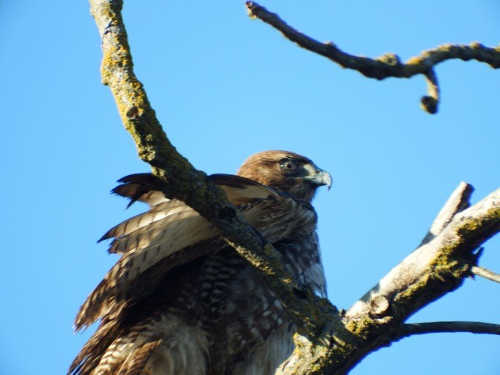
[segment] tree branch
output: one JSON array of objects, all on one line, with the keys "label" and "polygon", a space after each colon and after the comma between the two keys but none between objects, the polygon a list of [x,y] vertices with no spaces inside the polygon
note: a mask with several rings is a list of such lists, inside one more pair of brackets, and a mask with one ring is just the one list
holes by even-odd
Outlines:
[{"label": "tree branch", "polygon": [[[477,255],[475,251],[479,245],[500,231],[500,188],[474,205],[462,211],[460,209],[467,200],[471,188],[462,183],[454,192],[438,215],[435,222],[448,223],[438,226],[439,230],[435,237],[422,245],[395,267],[345,313],[343,317],[344,330],[336,332],[334,327],[326,327],[320,339],[324,344],[319,347],[305,337],[296,337],[296,344],[305,350],[295,352],[289,360],[289,364],[284,374],[346,374],[351,368],[372,351],[389,344],[397,338],[405,320],[414,313],[428,304],[459,287],[470,274],[471,267],[475,265]],[[305,358],[303,352],[309,353]],[[312,371],[313,368],[321,370]]]},{"label": "tree branch", "polygon": [[471,269],[471,273],[475,275],[480,276],[495,282],[500,283],[500,274],[491,271],[485,268],[477,266],[473,266]]},{"label": "tree branch", "polygon": [[443,206],[434,220],[428,232],[422,241],[419,246],[421,246],[431,240],[437,235],[443,231],[457,213],[465,209],[470,206],[469,200],[474,190],[473,186],[464,182],[460,182],[460,183],[450,196],[444,206]]},{"label": "tree branch", "polygon": [[430,68],[424,75],[427,83],[427,87],[428,95],[421,97],[421,108],[425,111],[431,114],[437,113],[439,104],[440,96],[440,91],[437,76],[434,69]]},{"label": "tree branch", "polygon": [[276,14],[269,11],[254,1],[247,1],[246,5],[250,16],[261,20],[278,30],[288,39],[303,48],[327,58],[343,67],[355,70],[367,77],[381,80],[389,77],[408,78],[420,74],[424,75],[428,84],[428,95],[421,98],[422,108],[429,113],[433,114],[437,112],[439,99],[439,90],[438,81],[433,67],[444,61],[452,59],[460,59],[466,61],[473,59],[477,61],[486,63],[496,69],[500,68],[500,46],[493,48],[486,47],[476,41],[468,45],[456,45],[446,44],[423,52],[418,56],[410,58],[406,63],[402,63],[397,55],[391,53],[385,54],[375,59],[351,55],[341,50],[331,42],[322,43],[302,33],[290,26]]},{"label": "tree branch", "polygon": [[439,322],[434,322],[420,323],[406,324],[402,325],[397,334],[395,341],[412,335],[432,333],[448,333],[465,332],[481,334],[489,334],[500,335],[500,325],[496,324],[480,322],[462,321],[443,321]]},{"label": "tree branch", "polygon": [[[265,279],[278,296],[303,334],[312,335],[319,330],[322,323],[321,316],[332,317],[322,314],[325,310],[329,312],[336,311],[333,306],[311,293],[297,295],[297,289],[292,279],[285,271],[281,265],[277,251],[250,226],[239,217],[236,210],[228,201],[223,191],[206,179],[205,173],[194,168],[175,148],[169,141],[150,104],[142,84],[135,75],[127,35],[121,14],[123,0],[90,0],[91,10],[101,36],[103,56],[101,70],[103,84],[109,86],[113,95],[124,126],[134,139],[140,158],[151,165],[153,173],[165,182],[164,192],[167,197],[174,197],[185,202],[220,229],[225,239],[237,252],[265,275]],[[304,319],[303,316],[313,316],[317,319]]]},{"label": "tree branch", "polygon": [[[470,274],[470,268],[475,265],[476,257],[474,252],[479,245],[500,231],[500,188],[473,206],[455,215],[449,224],[434,238],[418,248],[380,280],[378,284],[367,293],[347,312],[348,316],[354,317],[369,312],[375,298],[385,297],[391,304],[391,310],[395,308],[394,301],[403,305],[412,301],[411,313],[428,303],[459,286],[464,278]],[[461,189],[456,189],[438,216],[439,217],[453,197]],[[405,311],[393,311],[399,316],[407,316]],[[406,310],[406,306],[399,306]]]}]

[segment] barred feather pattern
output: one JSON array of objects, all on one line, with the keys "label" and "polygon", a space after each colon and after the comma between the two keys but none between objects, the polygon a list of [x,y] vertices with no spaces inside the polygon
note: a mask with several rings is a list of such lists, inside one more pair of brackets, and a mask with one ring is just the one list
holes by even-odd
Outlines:
[{"label": "barred feather pattern", "polygon": [[106,375],[117,374],[124,375],[147,374],[159,374],[158,369],[162,369],[161,373],[170,374],[186,374],[201,375],[205,373],[207,367],[208,341],[203,331],[187,324],[175,315],[166,313],[159,316],[154,316],[136,325],[125,335],[118,337],[107,349],[96,368],[91,374],[96,375]]},{"label": "barred feather pattern", "polygon": [[[114,304],[123,302],[132,297],[134,282],[149,269],[163,260],[175,257],[179,259],[178,252],[218,235],[219,231],[193,209],[181,202],[175,200],[160,203],[144,214],[135,216],[113,228],[105,234],[104,238],[114,238],[109,251],[124,254],[112,268],[80,308],[75,324],[77,329],[93,323],[97,319],[107,314]],[[275,194],[271,199],[256,198],[253,202],[240,206],[240,214],[269,241],[274,242],[287,237],[298,229],[309,232],[313,230],[316,222],[316,217],[311,205]],[[169,263],[171,267],[178,265],[172,258]],[[153,281],[150,286],[155,286]]]},{"label": "barred feather pattern", "polygon": [[[273,374],[268,371],[262,372],[263,368],[275,369],[292,353],[294,327],[289,321],[283,306],[273,292],[269,290],[256,270],[250,266],[230,248],[225,248],[213,256],[207,257],[186,276],[176,279],[177,285],[173,285],[171,280],[165,280],[165,284],[178,288],[173,299],[171,293],[157,293],[142,303],[153,303],[151,318],[143,319],[126,315],[109,323],[120,332],[112,343],[98,348],[88,348],[89,355],[84,361],[91,361],[94,366],[96,361],[93,356],[99,357],[98,364],[93,372],[78,371],[74,374],[90,374],[111,375],[128,368],[124,374],[205,374],[209,367],[213,373],[223,373],[231,369],[239,369],[233,374],[248,375]],[[305,235],[301,242],[307,247],[292,246],[286,241],[274,244],[283,257],[292,261],[288,268],[289,272],[299,280],[299,285],[310,288],[322,296],[326,293],[325,278],[319,277],[313,257],[298,260],[298,252],[302,249],[308,255],[309,245],[316,243]],[[109,327],[101,325],[95,335],[104,336]],[[123,328],[123,322],[136,321],[130,328]],[[134,315],[135,310],[128,308],[128,315]],[[148,346],[153,353],[145,353]],[[140,362],[139,358],[146,358],[147,362]],[[209,353],[211,361],[206,360]],[[96,344],[102,342],[97,338]]]},{"label": "barred feather pattern", "polygon": [[[72,363],[69,372],[74,375],[171,375],[206,375],[210,374],[269,375],[282,371],[293,348],[294,327],[280,301],[263,281],[260,274],[223,241],[216,228],[183,202],[168,199],[162,192],[162,182],[150,174],[129,175],[121,180],[122,184],[113,190],[117,194],[130,198],[130,202],[141,201],[150,205],[150,211],[131,218],[109,230],[101,239],[112,239],[109,252],[121,254],[121,258],[82,305],[75,321],[77,329],[87,326],[100,318],[100,325]],[[209,178],[225,191],[228,198],[238,208],[238,213],[272,243],[281,255],[284,266],[301,288],[306,288],[326,297],[326,286],[316,232],[316,214],[310,203],[317,186],[328,183],[317,179],[314,173],[325,175],[310,160],[295,154],[282,151],[263,152],[261,167],[255,157],[248,159],[252,168],[242,168],[244,177],[227,175],[214,175]],[[289,177],[289,171],[280,178],[282,158],[290,158],[304,168],[297,171],[297,178]],[[266,186],[262,176],[273,180],[272,186]],[[252,171],[260,171],[260,179],[252,175]],[[296,199],[289,191],[305,199]],[[314,183],[304,182],[309,176]]]}]

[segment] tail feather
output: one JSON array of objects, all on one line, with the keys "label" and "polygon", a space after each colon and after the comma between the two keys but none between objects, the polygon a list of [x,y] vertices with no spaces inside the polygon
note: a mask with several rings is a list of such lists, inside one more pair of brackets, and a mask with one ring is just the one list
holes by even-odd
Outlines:
[{"label": "tail feather", "polygon": [[[120,328],[118,332],[113,332],[114,336],[111,341],[107,341],[93,351],[86,351],[82,358],[83,350],[73,363],[69,373],[73,375],[105,375],[180,374],[201,375],[206,373],[207,364],[208,340],[205,332],[199,328],[188,325],[178,316],[168,313],[158,313],[157,315],[129,327],[125,330]],[[109,334],[98,334],[105,328],[102,324],[94,336],[107,338]]]},{"label": "tail feather", "polygon": [[120,333],[119,316],[123,310],[119,309],[106,316],[96,331],[83,347],[70,366],[68,373],[74,375],[90,374],[93,369],[97,366],[100,361],[102,356],[106,351],[109,346]]}]

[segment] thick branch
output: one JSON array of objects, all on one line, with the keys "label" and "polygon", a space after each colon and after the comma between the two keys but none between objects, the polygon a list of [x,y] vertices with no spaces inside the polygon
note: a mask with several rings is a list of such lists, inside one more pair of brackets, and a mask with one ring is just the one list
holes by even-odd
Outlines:
[{"label": "thick branch", "polygon": [[[476,257],[474,253],[478,246],[500,230],[500,188],[473,206],[457,214],[445,228],[434,238],[417,249],[392,270],[371,290],[348,311],[347,316],[354,316],[359,315],[369,310],[374,298],[385,297],[389,302],[404,301],[412,301],[420,307],[430,302],[441,295],[458,287],[464,278],[470,274],[470,268],[475,265]],[[437,284],[430,294],[426,289],[435,283]],[[396,306],[392,305],[392,310]]]},{"label": "thick branch", "polygon": [[[206,174],[194,168],[187,159],[180,155],[169,141],[152,109],[143,86],[134,73],[131,53],[128,44],[126,30],[120,13],[123,4],[122,0],[90,0],[91,10],[102,38],[103,59],[101,69],[103,83],[109,86],[115,99],[123,124],[135,141],[140,158],[152,166],[153,173],[166,182],[164,193],[169,197],[174,197],[185,202],[218,227],[224,235],[227,242],[252,264],[266,275],[266,280],[277,294],[298,326],[307,334],[318,332],[322,307],[332,311],[333,307],[312,294],[297,296],[293,281],[281,266],[276,250],[261,237],[254,229],[239,218],[235,209],[227,200],[224,193],[206,179]],[[303,320],[303,316],[314,316],[318,319]]]},{"label": "thick branch", "polygon": [[279,31],[288,39],[303,48],[323,56],[345,68],[356,70],[368,78],[374,78],[380,80],[390,77],[407,78],[420,74],[425,75],[428,85],[428,95],[421,98],[421,102],[423,109],[430,113],[436,113],[439,99],[439,92],[438,81],[433,67],[444,61],[452,59],[460,59],[465,61],[474,60],[486,63],[495,69],[500,68],[500,46],[493,48],[486,47],[479,43],[475,42],[468,45],[455,45],[447,44],[423,52],[418,56],[410,58],[406,63],[402,63],[397,55],[390,53],[374,59],[351,55],[341,50],[330,42],[322,43],[302,33],[290,26],[276,14],[269,11],[255,2],[247,0],[246,5],[250,16],[257,18],[270,25]]},{"label": "thick branch", "polygon": [[[461,204],[450,204],[468,201],[468,187],[463,185],[456,189],[438,216],[438,222],[448,216],[443,228],[440,227],[435,237],[418,248],[380,280],[378,284],[367,293],[348,310],[343,317],[344,329],[336,331],[334,327],[326,327],[321,339],[324,344],[319,348],[303,337],[298,337],[295,342],[306,350],[293,353],[286,374],[345,374],[367,354],[390,343],[401,336],[400,331],[405,320],[419,309],[459,287],[470,274],[471,267],[475,265],[477,255],[475,251],[479,245],[500,231],[500,188],[473,206],[460,212]],[[309,353],[308,357],[302,353]]]},{"label": "thick branch", "polygon": [[482,334],[491,334],[500,335],[500,325],[496,324],[480,322],[460,321],[443,321],[441,322],[434,322],[420,323],[406,324],[402,325],[397,334],[396,340],[398,340],[412,335],[434,333],[451,333],[464,332]]}]

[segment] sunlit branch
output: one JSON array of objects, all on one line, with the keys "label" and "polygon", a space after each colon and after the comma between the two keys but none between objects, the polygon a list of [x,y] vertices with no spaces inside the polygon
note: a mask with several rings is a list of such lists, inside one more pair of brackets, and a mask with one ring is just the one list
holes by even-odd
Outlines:
[{"label": "sunlit branch", "polygon": [[458,45],[446,44],[427,50],[403,63],[396,54],[388,53],[374,59],[349,54],[341,50],[333,42],[320,42],[312,38],[290,26],[276,14],[269,11],[254,1],[247,1],[246,5],[250,16],[259,19],[277,29],[288,39],[303,48],[327,58],[343,67],[355,70],[367,77],[381,80],[389,77],[406,78],[421,74],[427,79],[428,94],[420,99],[422,108],[429,113],[433,114],[437,112],[439,99],[439,89],[437,77],[433,68],[441,62],[452,59],[458,59],[466,61],[473,60],[486,63],[495,69],[500,68],[500,46],[490,48],[476,42],[466,45]]},{"label": "sunlit branch", "polygon": [[485,268],[477,266],[473,266],[471,269],[471,273],[475,275],[480,276],[495,282],[500,283],[500,274],[491,271]]}]

